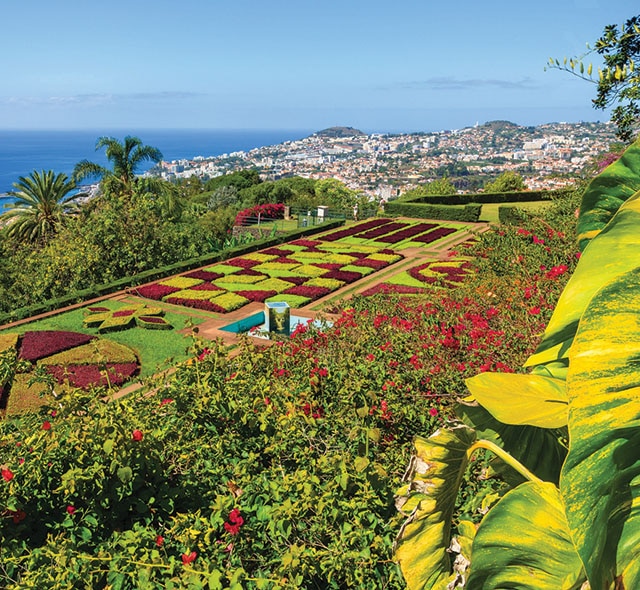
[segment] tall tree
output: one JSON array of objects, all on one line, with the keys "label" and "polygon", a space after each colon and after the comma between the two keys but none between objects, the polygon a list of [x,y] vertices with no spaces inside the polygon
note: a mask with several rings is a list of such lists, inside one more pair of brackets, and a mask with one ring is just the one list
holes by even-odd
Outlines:
[{"label": "tall tree", "polygon": [[96,176],[100,178],[105,192],[116,192],[128,196],[133,195],[133,188],[136,181],[136,173],[143,162],[150,161],[157,163],[162,160],[162,153],[157,148],[145,145],[138,137],[126,136],[122,143],[113,137],[99,137],[96,143],[96,151],[105,147],[105,154],[112,167],[111,171],[101,165],[85,160],[80,161],[74,168],[73,179],[78,182],[90,176]]},{"label": "tall tree", "polygon": [[18,181],[12,185],[16,188],[8,194],[14,198],[14,202],[5,205],[7,210],[2,214],[2,221],[8,224],[6,231],[8,237],[15,238],[20,241],[43,242],[55,234],[67,215],[74,213],[77,209],[78,199],[87,194],[74,192],[77,188],[75,182],[62,173],[58,174],[51,171],[35,171],[26,177],[20,177]]},{"label": "tall tree", "polygon": [[[597,85],[596,98],[592,101],[595,108],[603,110],[617,104],[612,111],[612,121],[616,124],[618,137],[625,142],[631,141],[637,133],[640,122],[640,74],[634,65],[640,58],[640,15],[628,19],[621,27],[614,25],[606,26],[602,35],[595,43],[594,48],[588,47],[588,52],[581,56],[562,60],[550,57],[549,68],[563,70]],[[593,77],[593,65],[584,63],[585,58],[594,53],[600,56],[604,62],[603,67],[598,69],[598,79]]]},{"label": "tall tree", "polygon": [[522,191],[527,189],[525,182],[521,175],[514,171],[506,170],[493,180],[486,183],[484,189],[488,193],[500,193],[507,192]]}]

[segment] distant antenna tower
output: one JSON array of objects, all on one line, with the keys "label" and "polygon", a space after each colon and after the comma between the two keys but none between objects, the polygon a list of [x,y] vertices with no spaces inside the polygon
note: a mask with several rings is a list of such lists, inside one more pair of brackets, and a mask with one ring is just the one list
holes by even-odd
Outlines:
[{"label": "distant antenna tower", "polygon": [[475,128],[479,127],[479,121],[476,121],[475,125],[474,126]]}]

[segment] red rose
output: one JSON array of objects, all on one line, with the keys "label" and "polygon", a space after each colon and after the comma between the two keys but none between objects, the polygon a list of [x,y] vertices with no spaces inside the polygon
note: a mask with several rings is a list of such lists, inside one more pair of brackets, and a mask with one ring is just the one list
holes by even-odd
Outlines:
[{"label": "red rose", "polygon": [[143,438],[143,434],[141,430],[137,429],[134,429],[132,433],[132,440],[136,442],[140,442]]}]

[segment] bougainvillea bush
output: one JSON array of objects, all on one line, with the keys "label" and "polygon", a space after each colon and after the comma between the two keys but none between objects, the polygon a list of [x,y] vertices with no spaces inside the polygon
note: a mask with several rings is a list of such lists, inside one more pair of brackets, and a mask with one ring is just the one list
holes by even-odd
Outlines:
[{"label": "bougainvillea bush", "polygon": [[[564,213],[480,237],[472,253],[478,273],[470,273],[456,290],[408,298],[396,294],[353,298],[328,310],[338,315],[331,328],[299,325],[292,337],[263,350],[244,338],[232,359],[218,343],[193,340],[192,359],[163,380],[149,384],[154,394],[137,393],[107,404],[81,392],[60,395],[46,409],[0,422],[0,585],[8,587],[183,588],[405,588],[405,582],[393,561],[392,546],[402,520],[393,504],[416,433],[431,432],[445,425],[455,403],[466,394],[464,379],[488,370],[509,375],[532,353],[576,259],[570,205]],[[457,512],[476,520],[491,502],[498,484],[475,485],[470,481],[460,490]],[[478,459],[477,472],[487,469],[484,459]]]}]

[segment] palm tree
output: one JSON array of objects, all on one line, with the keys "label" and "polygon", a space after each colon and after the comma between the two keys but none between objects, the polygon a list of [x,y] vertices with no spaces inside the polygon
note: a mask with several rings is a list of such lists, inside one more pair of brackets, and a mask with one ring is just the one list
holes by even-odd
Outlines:
[{"label": "palm tree", "polygon": [[90,176],[97,176],[102,180],[107,190],[116,190],[127,196],[132,196],[136,177],[136,172],[142,162],[147,161],[160,162],[163,154],[156,148],[142,144],[141,140],[137,137],[127,136],[122,143],[113,137],[99,137],[96,143],[96,150],[106,148],[105,154],[112,166],[112,170],[84,159],[76,165],[73,172],[73,179],[78,182]]},{"label": "palm tree", "polygon": [[56,174],[51,170],[42,172],[34,171],[27,177],[19,177],[19,181],[13,184],[15,190],[8,192],[10,196],[14,198],[14,202],[5,205],[6,210],[1,217],[3,222],[7,223],[7,236],[16,238],[21,241],[42,242],[55,234],[67,215],[77,212],[78,208],[78,198],[87,197],[86,193],[71,193],[77,189],[75,182],[62,173]]}]

